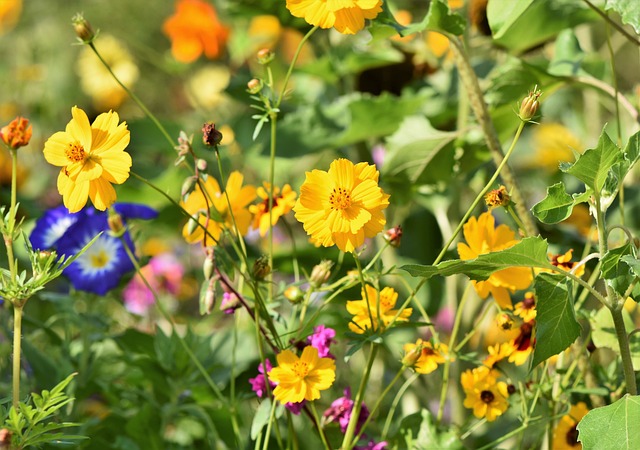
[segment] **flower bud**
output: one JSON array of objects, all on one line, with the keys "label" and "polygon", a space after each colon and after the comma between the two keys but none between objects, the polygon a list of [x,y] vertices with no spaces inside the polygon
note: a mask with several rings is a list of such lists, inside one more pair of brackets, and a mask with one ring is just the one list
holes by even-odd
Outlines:
[{"label": "flower bud", "polygon": [[391,246],[395,247],[399,247],[400,245],[402,234],[403,233],[401,225],[396,226],[387,230],[384,235],[385,240],[387,240]]},{"label": "flower bud", "polygon": [[263,255],[258,258],[254,263],[253,268],[253,276],[257,281],[261,281],[265,279],[271,272],[271,268],[269,264],[268,257]]},{"label": "flower bud", "polygon": [[511,200],[505,186],[500,186],[500,188],[489,191],[485,196],[485,202],[488,208],[491,209],[501,206],[504,207],[508,206]]},{"label": "flower bud", "polygon": [[204,172],[206,171],[207,167],[207,161],[203,159],[200,158],[196,160],[196,166],[199,171]]},{"label": "flower bud", "polygon": [[84,43],[88,43],[92,42],[95,37],[95,34],[91,26],[88,21],[84,18],[82,14],[78,13],[72,19],[72,24],[77,35],[80,40]]},{"label": "flower bud", "polygon": [[203,273],[205,280],[210,280],[213,275],[215,266],[214,257],[214,252],[211,250],[209,250],[207,256],[204,261],[203,264]]},{"label": "flower bud", "polygon": [[29,123],[28,119],[21,117],[17,117],[7,125],[0,129],[0,137],[7,146],[14,150],[20,147],[28,145],[29,142],[32,136],[32,127]]},{"label": "flower bud", "polygon": [[512,317],[509,314],[505,313],[500,313],[496,318],[496,322],[499,327],[503,330],[507,331],[512,329],[514,324]]},{"label": "flower bud", "polygon": [[314,288],[318,288],[328,280],[331,274],[331,269],[333,265],[333,262],[329,260],[323,260],[317,265],[313,268],[309,279],[310,285]]},{"label": "flower bud", "polygon": [[209,280],[204,282],[201,288],[199,300],[199,310],[201,315],[206,315],[210,314],[213,309],[215,305],[216,296],[216,292],[215,288],[216,278],[212,278]]},{"label": "flower bud", "polygon": [[234,293],[230,292],[224,292],[223,297],[221,303],[220,310],[227,314],[233,314],[235,310],[240,308],[241,304],[238,298]]},{"label": "flower bud", "polygon": [[292,285],[286,288],[284,292],[284,296],[290,303],[295,304],[299,303],[304,299],[304,295],[301,289],[297,286]]},{"label": "flower bud", "polygon": [[269,63],[274,59],[275,55],[271,50],[267,48],[262,48],[264,49],[259,50],[257,54],[258,63],[264,65],[268,64]]},{"label": "flower bud", "polygon": [[208,122],[203,125],[202,131],[203,133],[203,141],[205,145],[210,146],[216,147],[222,142],[223,136],[221,132],[215,128],[215,124],[212,122]]},{"label": "flower bud", "polygon": [[111,209],[107,220],[109,228],[111,232],[114,236],[119,237],[123,235],[126,229],[122,216]]},{"label": "flower bud", "polygon": [[178,139],[178,145],[173,148],[178,152],[178,156],[185,156],[190,153],[192,149],[192,142],[193,136],[188,137],[184,131],[180,131]]},{"label": "flower bud", "polygon": [[185,179],[185,180],[182,185],[181,190],[181,196],[184,197],[191,192],[194,186],[195,186],[196,178],[192,176]]},{"label": "flower bud", "polygon": [[192,235],[199,226],[199,213],[194,213],[188,221],[187,228],[188,235]]},{"label": "flower bud", "polygon": [[416,346],[407,352],[402,359],[401,362],[405,367],[413,367],[417,362],[422,355],[422,351],[424,346],[422,340],[419,339],[416,344]]},{"label": "flower bud", "polygon": [[542,93],[536,86],[533,91],[528,94],[521,103],[518,116],[522,121],[527,122],[531,121],[536,114],[538,110],[539,106],[539,99]]},{"label": "flower bud", "polygon": [[255,78],[250,80],[247,84],[247,89],[250,94],[255,94],[259,93],[262,90],[263,86],[263,82],[260,80]]}]

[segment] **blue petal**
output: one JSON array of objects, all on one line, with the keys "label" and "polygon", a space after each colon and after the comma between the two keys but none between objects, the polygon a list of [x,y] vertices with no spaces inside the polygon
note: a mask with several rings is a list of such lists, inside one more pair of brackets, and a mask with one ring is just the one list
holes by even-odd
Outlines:
[{"label": "blue petal", "polygon": [[79,219],[85,215],[83,211],[76,213],[69,213],[65,206],[61,206],[48,210],[37,220],[34,228],[31,233],[29,238],[34,249],[50,249],[55,247],[57,242]]},{"label": "blue petal", "polygon": [[140,204],[128,203],[117,203],[113,205],[114,210],[119,214],[125,219],[139,219],[150,220],[155,218],[158,216],[158,212],[152,208],[145,205]]}]

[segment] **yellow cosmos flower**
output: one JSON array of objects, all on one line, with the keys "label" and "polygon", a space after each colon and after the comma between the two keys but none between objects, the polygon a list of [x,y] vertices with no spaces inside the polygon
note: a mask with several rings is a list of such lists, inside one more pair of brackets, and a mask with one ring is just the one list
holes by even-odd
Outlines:
[{"label": "yellow cosmos flower", "polygon": [[[362,334],[368,329],[377,330],[381,322],[382,330],[387,327],[399,310],[394,309],[399,294],[391,287],[385,287],[379,292],[372,286],[366,284],[366,288],[361,291],[362,299],[354,301],[347,301],[346,307],[348,312],[354,316],[349,324],[350,330],[358,334]],[[398,317],[397,321],[407,321],[412,313],[412,308],[405,308]]]},{"label": "yellow cosmos flower", "polygon": [[371,238],[383,230],[386,220],[382,211],[389,205],[388,196],[378,185],[379,174],[374,165],[363,163],[354,164],[346,159],[338,159],[332,162],[328,171],[314,170],[306,173],[306,178],[300,190],[300,196],[294,208],[296,220],[302,222],[305,230],[315,242],[326,247],[337,245],[339,249],[345,252],[351,252],[364,243],[365,237]]},{"label": "yellow cosmos flower", "polygon": [[[205,246],[216,245],[223,229],[234,230],[234,220],[240,234],[245,236],[251,222],[251,214],[248,209],[248,205],[256,198],[256,190],[254,186],[242,186],[243,176],[239,171],[233,171],[227,180],[226,189],[229,198],[228,202],[225,194],[221,192],[219,184],[213,177],[209,176],[204,183],[197,184],[195,190],[180,204],[194,219],[190,219],[183,228],[183,235],[188,243],[196,243],[202,241]],[[196,218],[201,226],[190,223]],[[229,212],[229,202],[233,216]],[[205,236],[205,228],[209,234]],[[204,184],[204,191],[200,185]]]},{"label": "yellow cosmos flower", "polygon": [[82,109],[75,106],[72,109],[72,119],[67,125],[65,131],[55,133],[45,142],[44,157],[52,165],[61,167],[57,182],[58,191],[63,197],[64,206],[72,213],[83,209],[89,197],[97,210],[105,210],[115,202],[116,194],[112,184],[121,184],[128,178],[132,161],[130,155],[124,151],[130,140],[130,133],[125,122],[119,123],[119,115],[115,112],[101,113],[91,125],[86,114]]},{"label": "yellow cosmos flower", "polygon": [[527,292],[523,301],[518,303],[515,305],[514,314],[522,318],[524,322],[531,322],[536,319],[537,313],[535,306],[535,295],[531,292]]},{"label": "yellow cosmos flower", "polygon": [[579,402],[578,404],[572,405],[568,414],[562,417],[554,431],[553,438],[553,450],[575,450],[582,449],[582,444],[578,440],[578,434],[577,425],[589,411],[589,410],[584,402]]},{"label": "yellow cosmos flower", "polygon": [[495,371],[483,366],[471,370],[465,371],[461,376],[461,381],[466,397],[463,404],[466,408],[473,409],[474,417],[479,418],[486,417],[487,421],[491,422],[504,413],[509,406],[508,399],[509,396],[506,382],[497,381],[497,375]]},{"label": "yellow cosmos flower", "polygon": [[485,359],[483,363],[485,367],[491,368],[495,367],[498,362],[509,357],[513,353],[514,349],[513,342],[506,342],[504,343],[499,343],[488,347],[488,351],[489,355]]},{"label": "yellow cosmos flower", "polygon": [[[489,212],[485,212],[477,218],[473,217],[463,226],[463,233],[467,243],[458,243],[458,252],[462,260],[476,259],[479,255],[506,249],[516,244],[515,233],[504,224],[495,227],[495,219]],[[532,276],[530,268],[514,267],[495,272],[485,281],[473,281],[474,287],[481,298],[486,299],[490,293],[502,309],[513,309],[509,292],[525,289],[531,284]]]},{"label": "yellow cosmos flower", "polygon": [[[405,344],[403,348],[405,352],[405,354],[413,359],[417,357],[411,366],[417,373],[428,374],[436,370],[439,364],[444,363],[449,350],[447,344],[439,344],[434,347],[430,342],[423,342],[422,339],[418,339],[415,344],[409,343]],[[412,355],[412,352],[419,352],[419,355]]]},{"label": "yellow cosmos flower", "polygon": [[273,193],[272,210],[270,215],[269,208],[269,196],[270,184],[265,182],[263,187],[257,188],[257,195],[264,200],[260,203],[249,207],[250,212],[254,214],[253,227],[259,229],[260,235],[264,237],[267,233],[269,229],[269,218],[271,215],[271,225],[275,226],[279,218],[291,211],[295,204],[295,200],[297,196],[296,192],[292,190],[289,184],[285,184],[281,190],[275,185],[273,189]]},{"label": "yellow cosmos flower", "polygon": [[535,158],[531,160],[531,164],[537,167],[541,167],[549,172],[558,172],[560,162],[573,162],[575,159],[574,152],[582,153],[583,147],[579,139],[566,127],[558,123],[544,123],[534,128],[533,135],[533,145],[535,153]]},{"label": "yellow cosmos flower", "polygon": [[[577,262],[571,262],[573,249],[569,249],[565,254],[561,255],[549,255],[550,260],[551,264],[562,269],[566,271],[571,271],[576,266]],[[584,264],[577,268],[574,274],[579,277],[584,276],[585,268]]]},{"label": "yellow cosmos flower", "polygon": [[320,398],[320,391],[328,389],[333,383],[335,379],[335,361],[330,358],[319,358],[317,349],[312,346],[308,346],[303,349],[302,355],[299,357],[289,350],[285,350],[277,355],[278,366],[268,372],[269,380],[277,384],[273,392],[275,399],[284,404],[289,403],[298,403],[304,400],[311,401]]},{"label": "yellow cosmos flower", "polygon": [[326,29],[334,27],[339,32],[345,34],[354,34],[365,27],[365,19],[374,19],[382,10],[382,0],[287,0],[286,5],[293,16],[303,18],[310,24],[322,28]]}]

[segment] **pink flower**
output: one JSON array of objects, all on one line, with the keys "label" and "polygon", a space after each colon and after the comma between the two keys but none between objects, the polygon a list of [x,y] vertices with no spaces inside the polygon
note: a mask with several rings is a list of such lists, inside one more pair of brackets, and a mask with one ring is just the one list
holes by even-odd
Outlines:
[{"label": "pink flower", "polygon": [[[350,396],[350,389],[346,388],[344,391],[344,396],[333,401],[330,407],[323,414],[323,418],[328,423],[338,420],[342,433],[345,433],[349,423],[354,403]],[[369,411],[363,402],[362,404],[356,427],[356,434],[360,433],[360,429],[368,417],[369,415]]]},{"label": "pink flower", "polygon": [[334,338],[336,334],[335,330],[328,328],[327,329],[324,325],[320,325],[314,328],[314,333],[308,337],[308,343],[314,347],[318,350],[318,356],[321,358],[325,357],[329,357],[335,360],[335,356],[330,353],[329,348],[330,344],[335,342]]}]

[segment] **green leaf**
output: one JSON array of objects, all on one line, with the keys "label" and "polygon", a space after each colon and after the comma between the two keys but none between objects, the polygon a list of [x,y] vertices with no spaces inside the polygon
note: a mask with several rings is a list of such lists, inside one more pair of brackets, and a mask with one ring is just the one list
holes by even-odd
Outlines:
[{"label": "green leaf", "polygon": [[400,34],[405,36],[426,30],[435,31],[442,33],[449,33],[455,35],[460,35],[464,33],[466,21],[463,17],[456,13],[452,13],[446,1],[444,0],[431,0],[428,13],[422,21],[418,23],[410,25],[401,29]]},{"label": "green leaf", "polygon": [[432,414],[426,409],[422,409],[421,411],[406,417],[402,420],[398,433],[401,437],[396,439],[399,448],[408,448],[415,450],[442,449],[455,450],[464,448],[460,440],[456,435],[454,430],[442,431],[436,427]]},{"label": "green leaf", "polygon": [[251,426],[251,439],[255,440],[261,431],[264,426],[269,422],[271,407],[272,403],[270,398],[266,398],[261,402],[257,412],[254,415],[253,420]]},{"label": "green leaf", "polygon": [[464,274],[477,281],[484,281],[497,271],[514,267],[524,267],[554,269],[548,260],[548,245],[546,240],[537,236],[525,238],[510,248],[501,251],[484,254],[472,260],[451,260],[442,262],[436,266],[424,265],[407,265],[400,267],[411,275],[417,277],[430,278],[436,274],[446,276],[457,274]]},{"label": "green leaf", "polygon": [[547,196],[533,207],[531,210],[533,214],[537,219],[546,224],[554,224],[566,220],[570,215],[573,209],[574,203],[574,198],[566,192],[565,186],[563,182],[559,182],[547,188]]},{"label": "green leaf", "polygon": [[574,164],[561,166],[561,170],[574,176],[585,183],[589,187],[593,189],[597,194],[601,194],[608,176],[611,168],[623,160],[623,153],[615,144],[603,130],[596,147],[585,151]]},{"label": "green leaf", "polygon": [[622,295],[626,292],[630,285],[635,280],[635,275],[632,273],[630,265],[621,259],[629,256],[633,258],[633,248],[629,243],[622,246],[608,251],[602,258],[602,276],[611,287],[618,293]]},{"label": "green leaf", "polygon": [[610,405],[592,410],[581,420],[577,427],[579,432],[578,439],[582,444],[584,449],[611,450],[634,450],[640,448],[640,435],[637,431],[638,423],[640,423],[640,396],[633,396],[627,395]]},{"label": "green leaf", "polygon": [[605,5],[605,10],[613,10],[620,15],[623,23],[630,25],[633,27],[636,33],[640,34],[640,3],[636,0],[606,0]]},{"label": "green leaf", "polygon": [[[619,343],[617,338],[613,321],[610,311],[607,308],[603,307],[594,315],[590,318],[590,322],[592,330],[592,338],[593,342],[596,347],[607,347],[619,354]],[[640,334],[634,333],[629,335],[629,340],[632,362],[635,370],[640,370]],[[635,328],[634,322],[627,311],[623,308],[622,313],[625,328],[630,334]]]},{"label": "green leaf", "polygon": [[534,289],[536,296],[536,343],[533,358],[532,368],[552,356],[558,354],[571,345],[580,334],[581,328],[576,319],[571,286],[568,279],[560,274],[540,273],[534,280]]},{"label": "green leaf", "polygon": [[549,65],[548,69],[548,73],[557,76],[567,76],[590,75],[582,69],[582,65],[585,55],[581,48],[573,30],[567,29],[558,35],[554,48],[555,49],[554,56]]},{"label": "green leaf", "polygon": [[640,277],[640,260],[635,257],[631,255],[626,255],[621,257],[621,261],[628,265],[634,276],[639,277]]}]

